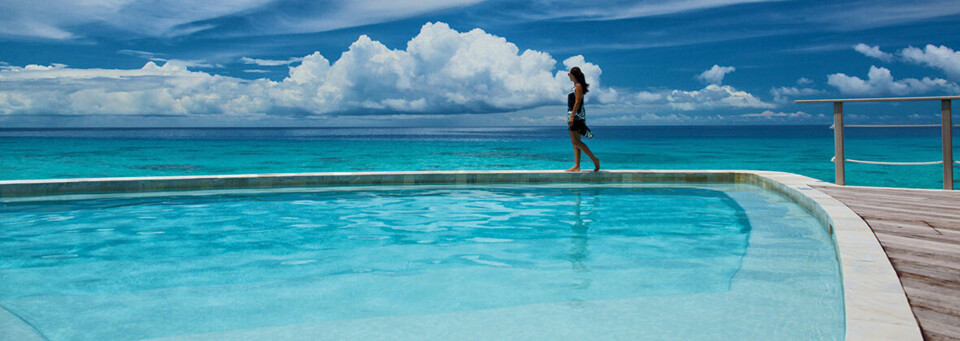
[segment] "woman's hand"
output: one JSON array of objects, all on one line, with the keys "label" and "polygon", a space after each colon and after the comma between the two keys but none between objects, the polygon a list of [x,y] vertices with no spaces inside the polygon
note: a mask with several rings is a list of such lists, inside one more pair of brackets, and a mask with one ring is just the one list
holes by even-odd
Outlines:
[{"label": "woman's hand", "polygon": [[568,120],[568,126],[572,126],[574,121],[574,119],[572,115]]}]

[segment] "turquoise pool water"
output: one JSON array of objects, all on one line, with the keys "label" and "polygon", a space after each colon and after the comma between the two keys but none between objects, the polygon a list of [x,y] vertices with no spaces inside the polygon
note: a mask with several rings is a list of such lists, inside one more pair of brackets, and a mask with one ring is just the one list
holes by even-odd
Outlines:
[{"label": "turquoise pool water", "polygon": [[786,340],[841,339],[844,325],[841,280],[831,238],[810,214],[780,195],[747,184],[580,184],[516,185],[502,184],[481,186],[340,187],[258,192],[189,192],[34,201],[0,201],[0,304],[51,340],[89,340],[159,338],[260,339],[309,335],[313,338],[448,339],[530,338],[553,339],[691,339]]},{"label": "turquoise pool water", "polygon": [[[318,172],[447,170],[504,170],[567,169],[573,164],[573,154],[566,128],[562,127],[442,128],[216,129],[87,129],[43,130],[0,129],[0,180],[93,177]],[[605,127],[593,127],[596,137],[588,142],[607,169],[734,169],[782,171],[800,174],[830,182],[834,181],[832,131],[826,126],[723,126]],[[941,159],[939,128],[864,129],[848,128],[846,158],[885,161],[933,161]],[[942,188],[942,171],[939,165],[915,166],[886,166],[849,163],[847,167],[847,184],[925,188]],[[591,168],[590,159],[583,157],[583,168]]]}]

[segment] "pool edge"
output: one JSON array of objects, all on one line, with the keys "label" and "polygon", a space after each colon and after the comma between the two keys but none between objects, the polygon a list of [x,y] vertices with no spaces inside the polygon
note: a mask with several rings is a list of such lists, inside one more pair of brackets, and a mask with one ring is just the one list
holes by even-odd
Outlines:
[{"label": "pool edge", "polygon": [[922,334],[894,269],[871,229],[856,213],[836,199],[813,188],[809,184],[827,184],[819,180],[791,173],[771,171],[723,170],[611,170],[573,173],[560,171],[435,171],[292,173],[189,176],[100,178],[33,180],[0,180],[0,198],[75,194],[152,192],[161,191],[292,187],[341,185],[416,184],[468,184],[510,182],[533,183],[568,182],[619,182],[750,183],[772,190],[789,198],[816,217],[832,236],[840,267],[843,286],[846,340],[870,340],[879,339],[922,340]]}]

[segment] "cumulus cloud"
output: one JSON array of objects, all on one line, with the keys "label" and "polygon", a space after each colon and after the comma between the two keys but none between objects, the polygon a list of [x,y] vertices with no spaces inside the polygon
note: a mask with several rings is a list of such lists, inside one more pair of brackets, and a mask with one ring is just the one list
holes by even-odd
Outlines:
[{"label": "cumulus cloud", "polygon": [[814,82],[811,80],[807,78],[803,77],[800,77],[796,82],[797,85],[804,86],[808,86],[813,84]]},{"label": "cumulus cloud", "polygon": [[863,43],[858,44],[853,46],[854,50],[869,57],[875,58],[885,62],[889,62],[893,60],[893,55],[889,53],[884,52],[880,50],[879,46],[870,46]]},{"label": "cumulus cloud", "polygon": [[708,84],[721,84],[726,74],[736,71],[735,67],[729,66],[724,66],[714,65],[714,66],[698,75],[698,79]]},{"label": "cumulus cloud", "polygon": [[953,82],[938,78],[934,79],[927,77],[920,79],[909,78],[898,80],[894,79],[889,69],[872,65],[865,80],[855,76],[851,76],[841,73],[832,74],[828,76],[828,84],[835,87],[843,94],[858,95],[905,95],[938,91],[944,91],[954,93],[960,92],[960,86]]},{"label": "cumulus cloud", "polygon": [[[409,41],[405,50],[393,50],[363,35],[332,65],[319,53],[305,57],[300,65],[291,69],[289,78],[283,81],[298,85],[295,91],[302,91],[303,106],[316,108],[321,113],[334,108],[356,112],[375,111],[428,112],[440,113],[509,111],[555,103],[569,81],[562,70],[552,73],[557,63],[549,54],[531,50],[520,51],[517,46],[503,38],[489,34],[478,28],[461,34],[442,23],[427,23],[417,36]],[[594,64],[583,64],[584,73],[593,73],[589,66]]]},{"label": "cumulus cloud", "polygon": [[773,104],[764,102],[746,91],[739,90],[727,85],[711,84],[702,89],[694,91],[672,90],[665,98],[666,100],[673,109],[687,111],[702,109],[711,109],[721,107],[744,108],[774,108]]},{"label": "cumulus cloud", "polygon": [[624,110],[680,111],[703,111],[728,108],[740,109],[745,108],[775,108],[774,104],[766,102],[747,92],[728,85],[710,84],[700,90],[682,90],[678,89],[668,90],[645,91],[620,93],[613,91],[614,96],[603,101],[598,101],[604,108]]},{"label": "cumulus cloud", "polygon": [[105,114],[120,115],[157,115],[216,114],[254,115],[267,109],[266,100],[248,94],[263,91],[268,84],[264,82],[248,83],[238,79],[187,70],[187,66],[171,61],[161,66],[149,61],[141,69],[74,69],[63,66],[46,66],[30,65],[0,72],[0,104],[0,114],[52,114],[85,115]]},{"label": "cumulus cloud", "polygon": [[956,80],[960,80],[960,51],[956,51],[944,45],[936,46],[928,44],[922,49],[911,47],[903,49],[900,53],[906,61],[924,65],[942,70],[950,79]]},{"label": "cumulus cloud", "polygon": [[289,65],[293,63],[300,62],[304,59],[301,57],[295,57],[284,60],[257,59],[256,58],[242,57],[240,60],[241,63],[247,64],[251,64],[261,66],[274,66]]}]

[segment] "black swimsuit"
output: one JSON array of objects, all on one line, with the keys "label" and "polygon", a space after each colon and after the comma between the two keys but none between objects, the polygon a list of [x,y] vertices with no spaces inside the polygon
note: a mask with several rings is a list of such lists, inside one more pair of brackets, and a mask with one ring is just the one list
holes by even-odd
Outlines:
[{"label": "black swimsuit", "polygon": [[[585,123],[585,110],[582,102],[578,112],[574,116],[572,125],[568,123],[568,129],[571,131],[576,131],[582,136],[587,134],[590,130]],[[572,111],[576,101],[576,96],[575,92],[568,93],[568,116]]]}]

